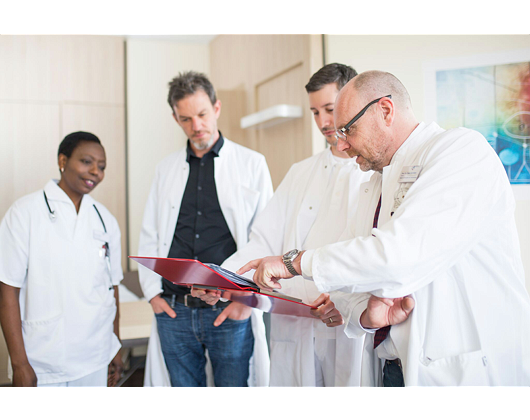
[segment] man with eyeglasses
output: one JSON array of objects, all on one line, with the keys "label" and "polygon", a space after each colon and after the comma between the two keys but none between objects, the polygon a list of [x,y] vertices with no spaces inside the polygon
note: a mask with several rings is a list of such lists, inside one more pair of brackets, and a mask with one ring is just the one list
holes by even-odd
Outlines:
[{"label": "man with eyeglasses", "polygon": [[[363,360],[363,383],[415,386],[420,385],[530,385],[530,299],[526,290],[517,231],[514,219],[515,200],[503,164],[481,133],[464,128],[444,130],[435,123],[419,123],[414,115],[408,93],[399,80],[389,73],[370,71],[361,74],[347,84],[338,95],[334,112],[339,149],[354,157],[362,170],[375,170],[370,183],[362,186],[361,199],[354,222],[356,239],[301,252],[292,263],[292,268],[307,279],[312,279],[320,291],[327,292],[350,286],[356,293],[368,292],[375,296],[363,302],[354,293],[349,313],[342,315],[349,320],[345,333],[351,336],[367,335],[365,356]],[[247,263],[239,273],[255,268],[254,280],[262,288],[282,288],[277,279],[293,277],[281,257],[268,257]],[[406,321],[390,328],[382,326],[394,323],[380,304],[407,306],[410,296],[416,301],[414,310]],[[374,302],[380,306],[377,311],[371,310]],[[374,347],[377,360],[371,360]]]}]

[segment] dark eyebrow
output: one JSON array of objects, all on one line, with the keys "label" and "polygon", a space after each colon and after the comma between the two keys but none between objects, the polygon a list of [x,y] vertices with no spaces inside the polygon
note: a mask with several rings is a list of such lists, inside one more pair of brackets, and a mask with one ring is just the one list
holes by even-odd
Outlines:
[{"label": "dark eyebrow", "polygon": [[[181,118],[191,118],[191,117],[179,114],[178,117]],[[199,111],[198,115],[199,115],[206,112],[207,110],[206,108],[204,109],[200,111]]]},{"label": "dark eyebrow", "polygon": [[[327,107],[331,105],[332,106],[334,106],[334,103],[327,103],[321,106],[321,108],[323,108]],[[311,110],[318,110],[318,109],[314,107],[310,107]]]}]

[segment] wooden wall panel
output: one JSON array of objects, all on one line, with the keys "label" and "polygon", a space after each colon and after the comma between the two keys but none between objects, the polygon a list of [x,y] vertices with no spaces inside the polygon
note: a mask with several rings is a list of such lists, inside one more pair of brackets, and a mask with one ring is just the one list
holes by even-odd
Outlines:
[{"label": "wooden wall panel", "polygon": [[25,103],[15,104],[0,103],[0,171],[1,177],[4,181],[0,184],[0,219],[15,200],[36,190],[42,189],[49,179],[59,177],[57,161],[57,149],[61,140],[60,121],[60,107],[56,105]]},{"label": "wooden wall panel", "polygon": [[[210,44],[211,58],[211,78],[219,97],[224,104],[219,122],[219,128],[229,138],[241,144],[263,153],[267,160],[275,189],[293,163],[308,157],[324,148],[326,143],[322,138],[314,139],[316,134],[312,128],[312,115],[309,109],[307,96],[304,87],[312,74],[322,66],[322,50],[320,35],[222,35],[215,38]],[[239,128],[240,119],[244,116],[281,103],[303,106],[303,118],[267,128],[252,128],[243,130]],[[239,105],[229,107],[236,99],[240,101]]]},{"label": "wooden wall panel", "polygon": [[[274,187],[279,184],[292,164],[311,155],[311,139],[304,136],[309,131],[303,129],[308,122],[303,117],[292,121],[265,128],[255,129],[258,150],[267,158]],[[293,67],[257,85],[255,95],[258,110],[265,109],[280,103],[300,106],[304,109],[307,108],[307,100],[300,92],[304,92],[304,84],[303,63],[299,63]],[[308,110],[304,110],[305,115],[310,112]]]}]

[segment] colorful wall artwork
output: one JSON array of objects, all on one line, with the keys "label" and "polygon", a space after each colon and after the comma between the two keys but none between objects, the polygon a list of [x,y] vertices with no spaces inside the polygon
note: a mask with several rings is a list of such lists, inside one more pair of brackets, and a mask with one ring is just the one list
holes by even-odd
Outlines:
[{"label": "colorful wall artwork", "polygon": [[436,120],[441,127],[447,129],[458,127],[467,127],[481,132],[500,157],[512,184],[530,184],[530,61],[516,63],[436,71]]}]

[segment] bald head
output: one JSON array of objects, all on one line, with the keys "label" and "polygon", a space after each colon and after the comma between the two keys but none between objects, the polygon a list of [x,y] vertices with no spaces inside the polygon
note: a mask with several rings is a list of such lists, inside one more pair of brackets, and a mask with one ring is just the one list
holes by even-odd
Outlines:
[{"label": "bald head", "polygon": [[412,112],[412,107],[410,97],[404,85],[391,73],[373,70],[364,72],[352,79],[350,87],[355,93],[360,98],[367,102],[379,97],[385,96],[391,94],[394,103],[401,112],[409,110]]},{"label": "bald head", "polygon": [[[335,127],[342,132],[343,139],[338,141],[339,151],[345,151],[350,157],[357,156],[357,162],[362,170],[372,170],[381,171],[384,166],[388,165],[395,152],[408,137],[418,124],[413,112],[409,94],[401,82],[392,74],[379,71],[367,71],[350,80],[339,93],[336,100],[334,110]],[[353,116],[357,116],[356,121],[352,123]],[[364,113],[359,115],[365,106]],[[386,97],[391,94],[391,98]]]}]

